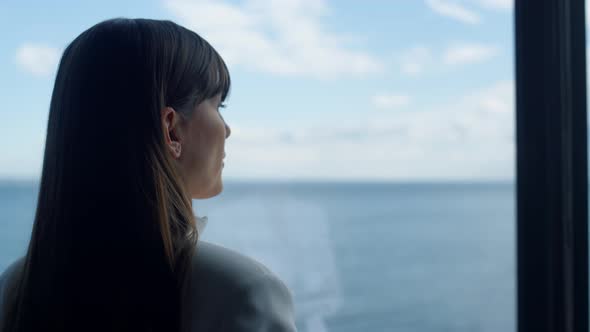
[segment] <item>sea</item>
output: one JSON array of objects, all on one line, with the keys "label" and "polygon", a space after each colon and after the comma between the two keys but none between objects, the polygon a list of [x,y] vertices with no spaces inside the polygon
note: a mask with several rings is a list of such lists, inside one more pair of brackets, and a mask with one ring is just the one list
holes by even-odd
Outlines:
[{"label": "sea", "polygon": [[[516,331],[515,183],[494,182],[462,183],[393,182],[389,183],[333,182],[284,182],[226,181],[221,195],[210,199],[192,201],[196,216],[207,217],[207,224],[200,239],[222,245],[250,256],[268,266],[287,284],[293,294],[297,327],[300,332],[349,331],[382,332],[397,331],[420,332],[481,332]],[[1,181],[0,186],[0,272],[25,252],[30,236],[36,204],[38,186],[37,182]]]}]

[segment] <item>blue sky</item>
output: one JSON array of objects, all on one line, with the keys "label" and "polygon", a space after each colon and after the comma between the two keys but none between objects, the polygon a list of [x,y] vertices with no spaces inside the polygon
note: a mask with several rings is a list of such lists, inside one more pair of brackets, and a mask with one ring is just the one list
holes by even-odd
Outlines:
[{"label": "blue sky", "polygon": [[231,95],[223,112],[233,132],[226,144],[225,178],[232,179],[328,180],[512,180],[514,176],[514,121],[513,14],[511,0],[401,0],[345,1],[295,0],[199,1],[177,0],[145,1],[22,1],[0,2],[0,27],[2,42],[0,49],[0,96],[4,106],[0,110],[0,178],[39,178],[42,160],[49,102],[57,63],[64,47],[81,32],[99,21],[114,17],[141,17],[172,20],[197,32],[209,41],[229,64],[233,82]]}]

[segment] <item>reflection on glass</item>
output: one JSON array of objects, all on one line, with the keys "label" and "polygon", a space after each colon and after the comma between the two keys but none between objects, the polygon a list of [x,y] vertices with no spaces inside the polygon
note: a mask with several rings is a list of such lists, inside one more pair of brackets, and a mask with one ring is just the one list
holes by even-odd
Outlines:
[{"label": "reflection on glass", "polygon": [[514,329],[514,187],[509,183],[460,184],[456,183],[252,183],[227,183],[225,194],[213,200],[195,202],[195,209],[208,215],[210,222],[201,239],[227,245],[255,257],[273,269],[292,289],[296,302],[298,325],[302,331],[386,331],[393,329],[412,331],[434,331],[444,327],[459,331],[509,331]]}]

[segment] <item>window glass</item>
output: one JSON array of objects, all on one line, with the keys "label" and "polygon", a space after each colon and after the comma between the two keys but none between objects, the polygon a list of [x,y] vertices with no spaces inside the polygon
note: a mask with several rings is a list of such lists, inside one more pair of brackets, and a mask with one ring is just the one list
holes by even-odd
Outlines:
[{"label": "window glass", "polygon": [[0,96],[4,103],[0,111],[0,190],[0,271],[25,252],[30,236],[44,146],[48,108],[55,71],[61,51],[77,34],[98,21],[119,16],[170,19],[197,32],[215,47],[227,63],[232,76],[232,92],[221,112],[233,132],[225,144],[224,191],[214,198],[193,201],[195,214],[209,220],[200,239],[229,247],[264,263],[286,283],[293,295],[299,331],[515,331],[515,170],[513,5],[511,0],[476,0],[370,1],[370,5],[353,1],[292,0],[288,1],[127,1],[106,0],[93,4],[5,2],[0,5],[0,30],[9,31],[0,47]]}]

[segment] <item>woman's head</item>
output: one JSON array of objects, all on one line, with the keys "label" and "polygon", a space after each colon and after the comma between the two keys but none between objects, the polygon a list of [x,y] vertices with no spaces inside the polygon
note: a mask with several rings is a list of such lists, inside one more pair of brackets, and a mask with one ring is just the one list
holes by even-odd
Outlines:
[{"label": "woman's head", "polygon": [[218,94],[212,98],[208,98],[194,107],[187,117],[183,116],[170,107],[162,109],[162,118],[166,143],[172,155],[175,159],[192,198],[207,198],[216,195],[222,191],[221,176],[225,154],[224,144],[231,131],[220,114],[219,109],[222,105],[221,94]]},{"label": "woman's head", "polygon": [[[157,68],[173,68],[171,72],[162,76],[167,77],[171,74],[178,76],[168,82],[162,82],[164,98],[158,105],[165,105],[160,110],[165,143],[178,168],[189,193],[192,198],[206,198],[217,195],[222,189],[221,175],[222,161],[225,156],[224,140],[230,135],[230,129],[220,114],[219,109],[226,98],[230,87],[230,78],[226,65],[214,49],[194,33],[175,25],[176,29],[183,29],[183,33],[178,36],[181,41],[176,48],[171,48],[175,55],[169,58],[166,53],[155,57],[164,61],[170,61]],[[180,92],[174,91],[175,86]]]},{"label": "woman's head", "polygon": [[[153,74],[146,80],[152,82],[151,86],[145,86],[146,91],[139,91],[139,95],[156,96],[151,105],[150,113],[158,111],[161,119],[161,129],[154,123],[150,124],[151,133],[159,144],[164,143],[168,153],[173,159],[188,195],[192,198],[206,198],[217,195],[222,189],[221,174],[225,139],[230,135],[230,129],[224,121],[219,112],[220,105],[227,97],[230,86],[230,76],[224,61],[212,47],[195,33],[170,22],[147,20],[135,20],[144,40],[142,53],[132,62],[141,70],[145,70],[145,74]],[[154,144],[154,140],[139,143],[142,144]],[[129,85],[135,84],[131,75]],[[163,148],[157,143],[155,148]],[[144,111],[145,118],[149,115]],[[130,21],[123,21],[124,25]]]},{"label": "woman's head", "polygon": [[216,195],[221,191],[221,161],[224,156],[224,142],[231,132],[216,109],[229,93],[230,79],[227,67],[217,52],[197,34],[172,22],[142,19],[113,19],[98,24],[83,32],[64,50],[57,74],[50,107],[45,151],[36,214],[22,278],[17,293],[18,302],[9,310],[13,319],[4,326],[21,330],[32,330],[40,326],[47,330],[52,325],[62,330],[80,329],[73,320],[100,318],[101,328],[143,325],[148,330],[175,330],[179,321],[181,295],[191,272],[191,259],[198,236],[190,198],[204,198]]}]

